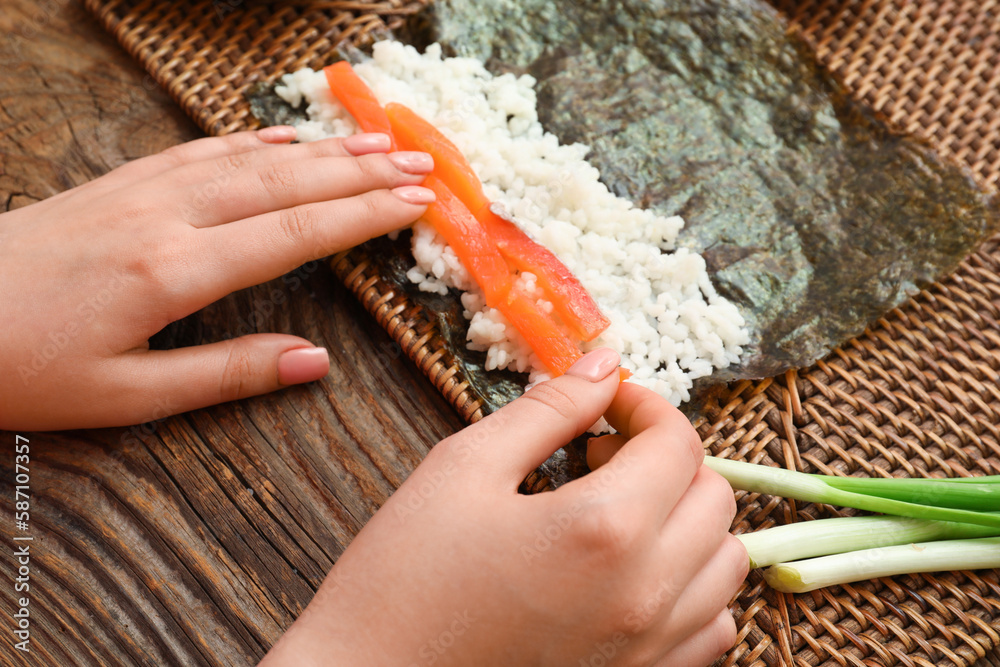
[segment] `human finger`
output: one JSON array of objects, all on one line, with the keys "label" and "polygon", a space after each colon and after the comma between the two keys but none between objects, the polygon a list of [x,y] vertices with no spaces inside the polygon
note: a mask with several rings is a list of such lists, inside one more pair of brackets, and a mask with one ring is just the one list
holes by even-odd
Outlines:
[{"label": "human finger", "polygon": [[205,268],[200,291],[192,294],[192,312],[238,289],[266,282],[310,261],[331,255],[410,224],[420,216],[434,197],[433,191],[418,186],[404,186],[391,190],[377,190],[353,197],[304,205],[265,214],[229,224],[196,231],[199,239],[196,260]]},{"label": "human finger", "polygon": [[285,154],[290,157],[299,156],[307,157],[326,156],[357,156],[390,151],[391,141],[387,135],[380,133],[363,133],[346,137],[335,137],[313,142],[291,144],[297,136],[296,128],[289,126],[273,126],[252,132],[241,132],[221,137],[209,137],[173,146],[158,155],[172,157],[173,167],[218,159],[272,146],[286,146]]},{"label": "human finger", "polygon": [[[220,137],[205,137],[171,147],[158,153],[129,162],[93,182],[122,187],[170,173],[179,185],[190,182],[178,177],[184,174],[191,174],[205,184],[218,183],[239,166],[247,162],[247,153],[271,153],[274,148],[280,148],[284,159],[318,156],[356,156],[388,151],[391,145],[389,137],[383,134],[360,134],[345,138],[335,138],[302,144],[291,144],[297,134],[295,128],[288,126],[275,126],[255,131],[233,133]],[[207,168],[192,170],[193,166],[208,162]]]},{"label": "human finger", "polygon": [[130,185],[199,161],[214,159],[227,155],[234,155],[264,148],[270,145],[291,142],[296,136],[295,128],[288,126],[276,126],[256,131],[239,132],[219,137],[204,137],[170,147],[160,152],[131,161],[117,168],[93,182],[120,187]]},{"label": "human finger", "polygon": [[325,377],[329,371],[329,357],[325,348],[317,347],[307,340],[295,336],[280,334],[253,334],[209,344],[168,350],[147,351],[117,358],[122,376],[142,377],[142,384],[129,400],[137,409],[145,403],[159,402],[171,415],[221,403],[267,393],[293,385],[314,381]]},{"label": "human finger", "polygon": [[624,446],[627,441],[626,437],[620,434],[608,434],[590,439],[587,444],[587,452],[586,456],[588,465],[591,471],[597,470],[601,466],[608,462],[612,457],[616,453]]},{"label": "human finger", "polygon": [[184,203],[183,219],[198,228],[227,223],[304,204],[346,198],[370,191],[419,184],[433,168],[433,160],[429,154],[418,152],[401,152],[360,156],[321,157],[298,159],[280,159],[287,151],[267,151],[247,159],[248,165],[225,179],[224,185],[207,190],[212,184],[197,179],[171,194]]},{"label": "human finger", "polygon": [[627,440],[608,462],[589,475],[565,486],[583,488],[592,482],[626,491],[632,496],[648,500],[647,508],[652,509],[660,520],[664,520],[688,487],[701,465],[704,457],[700,439],[686,418],[662,397],[641,386],[626,382],[621,387],[605,414],[610,424]]},{"label": "human finger", "polygon": [[435,450],[443,446],[444,455],[456,457],[459,463],[467,461],[502,487],[514,490],[527,475],[556,451],[595,423],[617,390],[618,378],[614,372],[621,358],[614,350],[599,348],[583,356],[561,376],[538,385],[499,410],[442,442]]},{"label": "human finger", "polygon": [[683,549],[683,558],[675,559],[671,574],[679,581],[685,582],[694,577],[713,556],[724,542],[731,537],[728,532],[736,511],[734,496],[731,488],[723,478],[703,465],[667,518],[660,538],[662,550],[666,554],[676,553],[678,548]]},{"label": "human finger", "polygon": [[749,568],[749,561],[745,549],[736,537],[727,534],[719,547],[690,580],[676,600],[670,611],[666,622],[672,631],[686,637],[694,633],[717,614],[725,609],[736,595],[745,579]]},{"label": "human finger", "polygon": [[[210,138],[172,147],[156,155],[172,165],[157,175],[166,179],[158,186],[170,190],[180,187],[212,184],[219,188],[226,187],[233,176],[247,170],[260,169],[272,164],[326,157],[357,157],[372,154],[389,152],[391,144],[389,136],[379,133],[353,135],[349,137],[332,137],[312,142],[298,143],[273,143],[254,141],[254,137],[244,137],[245,146],[240,146],[234,141],[230,146],[207,143],[226,140],[230,137]],[[205,141],[207,145],[193,146],[201,141]]]},{"label": "human finger", "polygon": [[734,619],[727,608],[716,614],[709,622],[675,646],[664,656],[655,663],[654,667],[707,667],[735,646],[738,637]]}]

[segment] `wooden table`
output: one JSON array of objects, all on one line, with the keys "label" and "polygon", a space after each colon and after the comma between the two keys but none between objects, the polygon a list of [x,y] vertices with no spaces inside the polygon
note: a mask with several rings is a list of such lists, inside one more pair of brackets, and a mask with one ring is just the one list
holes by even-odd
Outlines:
[{"label": "wooden table", "polygon": [[[248,665],[259,659],[301,611],[345,546],[437,441],[463,426],[460,419],[322,263],[303,269],[300,281],[277,282],[238,293],[168,328],[153,341],[163,347],[219,340],[244,323],[263,319],[257,330],[299,334],[331,350],[331,372],[323,382],[125,429],[21,434],[0,431],[0,595],[4,616],[0,665]],[[200,136],[201,132],[75,1],[4,0],[0,14],[0,211],[24,206],[85,182],[124,162]],[[18,532],[12,522],[15,498],[14,444],[18,434],[30,440],[30,528]],[[18,597],[30,596],[30,654],[16,653],[10,619]],[[18,566],[14,549],[30,545],[30,591],[14,593]],[[288,302],[276,309],[267,294],[276,287],[286,294]],[[14,535],[34,538],[14,543]]]},{"label": "wooden table", "polygon": [[[463,426],[457,415],[322,264],[312,264],[294,280],[243,291],[169,328],[153,341],[160,346],[190,345],[225,338],[251,322],[256,330],[297,333],[331,350],[331,374],[321,383],[130,428],[55,434],[0,433],[0,601],[9,620],[19,597],[30,596],[30,654],[16,653],[11,623],[3,623],[0,665],[246,665],[257,661],[301,611],[348,542],[437,441]],[[3,0],[0,11],[0,203],[4,210],[24,206],[91,179],[124,162],[201,135],[176,106],[75,1]],[[30,440],[30,528],[21,532],[13,523],[16,476],[14,450],[18,436]],[[30,592],[15,592],[18,563],[16,537],[30,537]],[[277,288],[286,296],[279,308],[268,295]],[[1000,664],[990,656],[981,665]]]}]

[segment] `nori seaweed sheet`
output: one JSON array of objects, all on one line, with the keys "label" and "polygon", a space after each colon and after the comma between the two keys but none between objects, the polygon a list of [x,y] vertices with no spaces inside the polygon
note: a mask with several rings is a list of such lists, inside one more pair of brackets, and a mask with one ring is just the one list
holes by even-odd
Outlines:
[{"label": "nori seaweed sheet", "polygon": [[813,363],[913,293],[955,268],[998,224],[996,202],[960,168],[942,162],[926,143],[892,133],[869,109],[849,99],[771,6],[752,0],[590,0],[582,2],[563,0],[437,0],[413,28],[409,41],[439,41],[450,54],[478,57],[494,72],[528,73],[536,78],[540,121],[564,143],[581,142],[593,148],[589,157],[613,192],[661,213],[682,215],[687,223],[678,242],[703,254],[718,291],[736,304],[747,321],[751,337],[740,364],[714,374],[709,381],[766,377]]},{"label": "nori seaweed sheet", "polygon": [[[578,141],[592,146],[590,158],[611,190],[659,213],[683,215],[687,223],[680,243],[704,254],[717,289],[739,307],[749,325],[752,340],[741,363],[699,381],[701,387],[736,378],[769,376],[810,363],[854,335],[914,291],[953,269],[998,224],[997,203],[960,168],[943,163],[923,142],[893,134],[870,110],[850,100],[770,7],[754,0],[625,0],[620,2],[531,0],[485,2],[437,0],[398,37],[413,44],[440,41],[451,54],[479,57],[494,72],[530,73],[538,80],[539,118],[564,143]],[[442,296],[420,292],[404,276],[413,263],[407,233],[398,240],[376,239],[360,247],[384,281],[432,314],[451,355],[489,414],[521,393],[525,375],[484,370],[485,356],[464,347],[466,325],[457,293]],[[587,473],[582,437],[554,455],[525,481],[524,490],[550,488]],[[255,86],[248,95],[254,115],[269,126],[305,116],[273,94],[273,86]],[[696,400],[681,409],[697,415]]]},{"label": "nori seaweed sheet", "polygon": [[486,353],[469,350],[466,345],[468,322],[463,315],[464,309],[460,300],[460,292],[452,290],[446,295],[423,292],[404,275],[415,264],[411,250],[411,234],[406,230],[394,242],[386,237],[380,237],[363,244],[362,250],[370,261],[378,267],[378,276],[395,290],[406,295],[411,302],[420,305],[428,319],[432,320],[445,343],[450,358],[443,361],[449,366],[452,362],[460,368],[463,376],[469,383],[469,389],[482,401],[484,414],[493,412],[522,394],[526,376],[508,371],[485,371]]}]

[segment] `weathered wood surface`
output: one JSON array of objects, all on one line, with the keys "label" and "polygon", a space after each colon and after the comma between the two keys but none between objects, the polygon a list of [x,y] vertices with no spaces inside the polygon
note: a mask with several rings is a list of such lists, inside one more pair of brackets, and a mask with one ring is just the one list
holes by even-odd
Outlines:
[{"label": "weathered wood surface", "polygon": [[[356,532],[437,440],[460,427],[459,419],[338,282],[326,266],[317,265],[293,281],[239,293],[174,327],[158,340],[161,346],[219,339],[262,317],[255,329],[300,334],[332,350],[332,370],[326,382],[128,429],[51,434],[20,434],[30,438],[31,528],[22,534],[13,527],[15,433],[0,432],[0,604],[6,620],[0,632],[0,665],[246,665],[258,659],[306,604],[322,578]],[[0,13],[0,210],[24,206],[90,179],[123,162],[200,135],[196,128],[76,3],[69,0],[1,0]],[[10,615],[15,607],[16,535],[31,535],[31,654],[14,652]],[[281,290],[287,302],[277,308],[268,297],[272,286]]]},{"label": "weathered wood surface", "polygon": [[[14,433],[0,432],[0,598],[4,618],[0,656],[2,665],[247,665],[260,658],[305,605],[335,560],[362,526],[438,440],[461,427],[460,419],[333,276],[326,264],[314,264],[291,280],[240,292],[169,329],[157,342],[167,345],[216,340],[237,332],[242,325],[304,336],[331,351],[332,369],[325,382],[130,428],[48,434],[20,433],[30,439],[30,531],[14,530]],[[197,129],[77,3],[67,0],[33,3],[26,0],[4,0],[0,6],[0,211],[24,206],[95,177],[124,162],[201,135]],[[30,655],[15,651],[10,619],[20,593],[15,593],[14,535],[30,535]],[[277,307],[268,295],[276,287],[288,300]]]}]

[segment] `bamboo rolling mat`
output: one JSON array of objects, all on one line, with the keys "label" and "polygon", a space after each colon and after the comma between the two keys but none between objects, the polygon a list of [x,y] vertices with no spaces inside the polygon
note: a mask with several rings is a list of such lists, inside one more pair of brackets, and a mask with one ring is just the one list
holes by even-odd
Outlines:
[{"label": "bamboo rolling mat", "polygon": [[[954,273],[875,322],[865,332],[812,367],[776,378],[735,383],[720,394],[696,426],[712,454],[814,472],[861,472],[869,476],[1000,475],[1000,239],[993,238]],[[1000,175],[1000,7],[997,1],[821,0],[775,0],[793,26],[815,49],[819,60],[894,126],[930,139],[944,156],[967,166],[982,183],[995,187]],[[737,645],[719,664],[745,667],[879,665],[1000,667],[1000,573],[987,570],[887,578],[795,595],[774,593],[756,572],[748,578],[732,606],[740,633]],[[243,0],[85,0],[88,9],[208,133],[219,135],[256,126],[242,94],[249,85],[300,68],[327,65],[333,45],[345,39],[361,46],[422,8],[426,1],[338,2],[293,1],[244,4]],[[334,271],[468,422],[484,414],[427,315],[380,280],[361,251],[334,257]],[[791,503],[768,496],[740,493],[736,533],[804,519],[838,514],[833,508]]]}]

